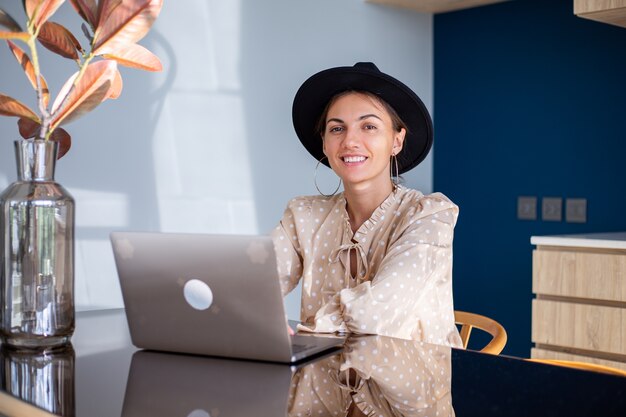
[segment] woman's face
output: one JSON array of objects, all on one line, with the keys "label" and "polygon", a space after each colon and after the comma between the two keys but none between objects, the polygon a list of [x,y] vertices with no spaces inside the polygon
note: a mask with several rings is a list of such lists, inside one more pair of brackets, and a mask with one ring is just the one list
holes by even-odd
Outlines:
[{"label": "woman's face", "polygon": [[333,170],[343,181],[346,187],[390,185],[390,155],[400,153],[406,131],[402,128],[400,132],[394,130],[390,115],[378,101],[366,95],[359,93],[350,93],[338,98],[330,107],[328,111],[323,137],[323,149]]}]

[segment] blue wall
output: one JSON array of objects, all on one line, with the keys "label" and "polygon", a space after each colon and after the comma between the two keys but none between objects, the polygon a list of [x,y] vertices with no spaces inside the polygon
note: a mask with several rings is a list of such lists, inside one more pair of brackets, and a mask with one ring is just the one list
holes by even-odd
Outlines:
[{"label": "blue wall", "polygon": [[[435,128],[434,189],[449,195],[461,208],[454,243],[454,292],[456,308],[486,314],[499,320],[509,331],[509,343],[504,353],[528,357],[531,344],[531,307],[532,247],[529,241],[532,235],[617,231],[626,231],[626,29],[579,18],[573,15],[573,0],[517,0],[494,5],[437,15],[434,20],[435,97],[434,114]],[[587,224],[541,222],[540,201],[547,196],[588,199]],[[521,194],[538,196],[538,221],[516,220],[517,198]]]}]

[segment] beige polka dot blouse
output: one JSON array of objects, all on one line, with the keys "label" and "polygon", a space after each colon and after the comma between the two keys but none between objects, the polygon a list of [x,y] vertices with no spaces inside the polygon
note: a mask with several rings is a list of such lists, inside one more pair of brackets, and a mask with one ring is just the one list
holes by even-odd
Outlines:
[{"label": "beige polka dot blouse", "polygon": [[[451,273],[453,229],[458,215],[458,207],[440,193],[424,195],[418,191],[398,186],[364,224],[353,234],[350,225],[343,193],[332,197],[315,196],[299,197],[290,201],[279,224],[272,234],[276,249],[279,273],[283,294],[288,294],[302,279],[301,330],[315,332],[346,332],[360,334],[374,334],[460,347],[460,340],[454,321]],[[356,271],[350,272],[350,250],[356,250]]]},{"label": "beige polka dot blouse", "polygon": [[289,417],[360,415],[348,411],[357,406],[362,415],[387,417],[396,416],[454,416],[451,393],[451,351],[449,347],[378,336],[359,336],[348,339],[342,353],[316,362],[298,370],[292,378],[288,403],[288,413]]}]

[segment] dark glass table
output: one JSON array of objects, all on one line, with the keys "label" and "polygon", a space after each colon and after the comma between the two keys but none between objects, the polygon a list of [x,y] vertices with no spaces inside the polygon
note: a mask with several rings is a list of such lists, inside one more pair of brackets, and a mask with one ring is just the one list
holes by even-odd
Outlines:
[{"label": "dark glass table", "polygon": [[626,416],[626,378],[536,363],[514,358],[489,355],[416,342],[375,336],[355,336],[348,339],[342,352],[296,366],[136,350],[131,344],[123,310],[105,310],[79,313],[72,347],[43,354],[17,352],[2,348],[0,412],[8,416],[49,415],[44,409],[57,415],[85,417],[152,416],[214,417],[243,416],[335,416],[358,415],[389,416]]}]

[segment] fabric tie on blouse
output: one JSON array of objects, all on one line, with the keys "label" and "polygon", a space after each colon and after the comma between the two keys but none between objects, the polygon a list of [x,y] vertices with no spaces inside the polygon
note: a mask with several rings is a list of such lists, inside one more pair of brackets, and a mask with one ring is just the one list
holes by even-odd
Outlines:
[{"label": "fabric tie on blouse", "polygon": [[332,251],[329,258],[330,263],[340,262],[343,266],[345,271],[344,280],[346,287],[352,287],[351,282],[350,254],[350,250],[355,250],[357,255],[356,258],[356,271],[355,280],[358,281],[363,279],[368,276],[368,264],[366,254],[361,245],[357,242],[350,242],[352,243],[343,244]]}]

